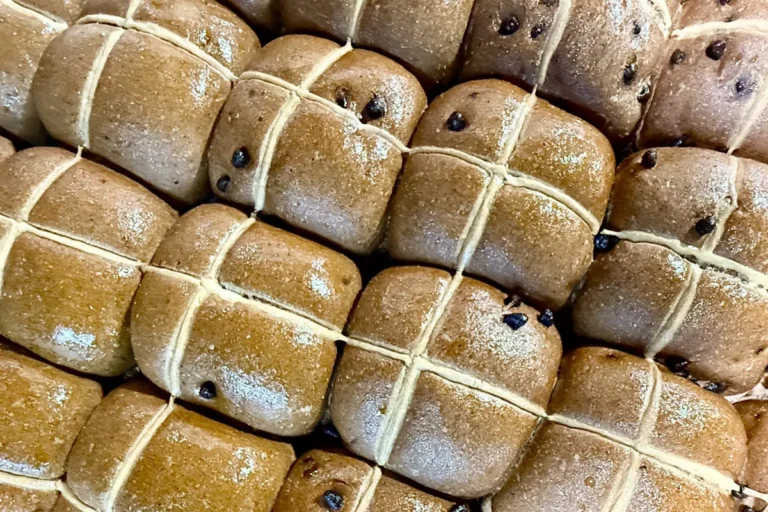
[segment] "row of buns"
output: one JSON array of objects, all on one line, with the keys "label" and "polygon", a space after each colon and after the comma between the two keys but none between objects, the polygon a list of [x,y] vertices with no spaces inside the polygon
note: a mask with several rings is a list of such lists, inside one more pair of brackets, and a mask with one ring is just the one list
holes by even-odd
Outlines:
[{"label": "row of buns", "polygon": [[[683,502],[698,510],[728,510],[746,469],[750,485],[760,485],[762,464],[746,466],[747,436],[735,410],[724,398],[649,361],[608,349],[580,349],[564,358],[552,311],[533,307],[463,273],[416,266],[393,267],[376,275],[359,295],[363,283],[355,263],[338,252],[250,217],[231,207],[218,204],[202,205],[181,216],[138,184],[98,164],[58,148],[34,148],[14,154],[1,163],[2,285],[0,299],[0,334],[52,362],[85,373],[116,377],[137,364],[146,377],[173,397],[222,415],[257,431],[288,438],[308,434],[321,422],[327,410],[348,450],[418,484],[458,498],[478,498],[502,491],[486,503],[498,511],[546,508],[578,499],[588,507],[622,506],[657,495],[660,509]],[[725,328],[722,339],[701,362],[692,351],[687,369],[696,374],[710,362],[718,379],[731,377],[733,356],[753,363],[761,357],[742,347],[742,333],[729,339]],[[657,301],[657,290],[634,297],[621,291],[592,299],[589,274],[574,303],[591,302],[593,312],[616,299]],[[717,315],[753,314],[751,299],[727,305],[714,300],[708,313],[694,313],[698,321],[722,321]],[[641,217],[632,230],[616,221],[614,233],[648,233],[652,237],[674,236],[652,222],[673,219],[674,215]],[[624,244],[667,250],[659,243],[636,242],[627,237],[604,254],[619,257],[618,269],[635,267],[621,258]],[[750,274],[723,285],[735,296],[759,292]],[[638,174],[651,180],[672,154],[704,151],[674,149],[658,151],[656,165]],[[699,263],[671,251],[661,258],[681,274]],[[721,280],[734,277],[718,266],[699,270],[703,290],[707,271]],[[638,213],[660,211],[644,204],[654,197],[639,194]],[[738,383],[728,381],[727,391],[738,391]],[[600,281],[602,255],[594,267]],[[741,176],[738,190],[750,190]],[[621,337],[605,341],[627,345]],[[561,465],[572,456],[573,468]],[[613,307],[639,308],[619,302]],[[665,314],[675,318],[676,305]],[[544,493],[539,486],[556,486]]]},{"label": "row of buns", "polygon": [[[383,468],[335,448],[313,449],[296,457],[293,447],[285,442],[270,440],[213,419],[170,398],[141,378],[134,378],[103,397],[100,384],[44,363],[8,345],[0,345],[0,414],[4,427],[0,434],[0,509],[17,512],[91,512],[155,510],[282,512],[311,511],[380,512],[398,510],[441,512],[468,512],[471,505],[462,499],[482,490],[483,510],[502,512],[576,508],[587,511],[663,510],[732,511],[767,496],[735,482],[766,489],[764,403],[742,402],[736,411],[728,402],[647,361],[611,349],[583,348],[567,354],[546,415],[535,416],[473,384],[458,385],[427,370],[422,374],[392,458]],[[347,447],[364,457],[359,444],[344,436],[355,413],[350,408],[341,415],[331,412]],[[403,478],[441,483],[460,498],[437,493]]]}]

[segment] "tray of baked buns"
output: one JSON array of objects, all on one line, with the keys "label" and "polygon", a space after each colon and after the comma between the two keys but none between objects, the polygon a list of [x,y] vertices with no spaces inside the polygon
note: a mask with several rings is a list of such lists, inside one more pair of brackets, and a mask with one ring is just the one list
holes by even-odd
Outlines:
[{"label": "tray of baked buns", "polygon": [[763,0],[220,0],[0,0],[0,512],[761,512],[768,508],[768,7]]}]

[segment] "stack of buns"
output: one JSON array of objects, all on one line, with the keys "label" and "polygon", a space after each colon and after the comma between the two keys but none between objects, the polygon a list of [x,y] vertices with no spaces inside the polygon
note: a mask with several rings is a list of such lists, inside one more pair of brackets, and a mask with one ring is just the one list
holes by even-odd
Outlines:
[{"label": "stack of buns", "polygon": [[0,502],[0,512],[258,511],[567,512],[752,512],[768,505],[768,340],[768,154],[762,133],[768,97],[760,49],[768,33],[768,10],[757,0],[645,0],[618,5],[596,0],[321,0],[0,0],[0,33],[10,44],[0,57]]}]

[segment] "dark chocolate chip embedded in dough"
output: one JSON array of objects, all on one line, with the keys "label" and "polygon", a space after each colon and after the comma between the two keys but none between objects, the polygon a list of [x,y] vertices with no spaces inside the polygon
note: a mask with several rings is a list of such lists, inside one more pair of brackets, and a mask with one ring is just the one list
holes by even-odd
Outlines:
[{"label": "dark chocolate chip embedded in dough", "polygon": [[641,158],[641,162],[644,167],[649,169],[654,168],[657,164],[658,155],[656,150],[652,149],[645,152]]},{"label": "dark chocolate chip embedded in dough", "polygon": [[236,149],[233,153],[231,161],[234,168],[241,169],[247,167],[251,161],[251,157],[248,148],[244,146]]},{"label": "dark chocolate chip embedded in dough", "polygon": [[451,508],[449,512],[471,512],[471,509],[469,505],[465,504],[456,504]]},{"label": "dark chocolate chip embedded in dough", "polygon": [[221,191],[222,192],[226,192],[229,188],[231,184],[231,177],[227,175],[223,176],[217,180],[216,185],[217,189]]},{"label": "dark chocolate chip embedded in dough", "polygon": [[665,366],[675,373],[685,371],[687,371],[690,362],[684,358],[677,356],[669,356],[664,359]]},{"label": "dark chocolate chip embedded in dough", "polygon": [[671,141],[670,145],[674,147],[695,147],[695,144],[691,138],[686,135],[683,135]]},{"label": "dark chocolate chip embedded in dough", "polygon": [[549,309],[545,309],[538,317],[539,322],[546,327],[551,327],[554,323],[554,313]]},{"label": "dark chocolate chip embedded in dough", "polygon": [[749,95],[753,92],[754,86],[750,81],[745,78],[740,78],[735,85],[735,89],[738,95],[743,96]]},{"label": "dark chocolate chip embedded in dough", "polygon": [[643,84],[637,96],[637,101],[641,103],[646,103],[650,99],[651,95],[651,86],[648,84]]},{"label": "dark chocolate chip embedded in dough", "polygon": [[701,236],[707,235],[711,233],[715,230],[716,226],[716,219],[712,216],[707,216],[697,221],[695,225],[695,229],[697,233]]},{"label": "dark chocolate chip embedded in dough", "polygon": [[513,15],[506,19],[502,21],[501,25],[499,26],[498,33],[503,36],[507,36],[512,35],[518,31],[520,27],[520,23],[517,17]]},{"label": "dark chocolate chip embedded in dough", "polygon": [[199,392],[199,396],[205,400],[209,400],[213,399],[217,396],[217,392],[216,385],[210,381],[205,381],[200,387]]},{"label": "dark chocolate chip embedded in dough", "polygon": [[383,117],[386,113],[386,102],[382,96],[374,95],[372,99],[365,106],[362,113],[362,123],[368,123],[374,121]]},{"label": "dark chocolate chip embedded in dough", "polygon": [[721,59],[725,52],[727,44],[725,40],[715,40],[707,47],[706,52],[707,57],[713,60],[717,61]]},{"label": "dark chocolate chip embedded in dough", "polygon": [[335,95],[335,100],[336,104],[342,108],[347,109],[349,104],[348,97],[348,90],[342,87],[337,89]]},{"label": "dark chocolate chip embedded in dough", "polygon": [[520,313],[511,313],[513,314],[504,315],[503,319],[504,323],[515,331],[521,328],[527,323],[528,319],[527,315]]},{"label": "dark chocolate chip embedded in dough", "polygon": [[742,505],[742,506],[739,510],[739,512],[757,512],[753,508],[746,505]]},{"label": "dark chocolate chip embedded in dough", "polygon": [[465,117],[459,112],[453,112],[449,117],[446,123],[449,130],[455,132],[459,132],[465,129],[467,123]]},{"label": "dark chocolate chip embedded in dough", "polygon": [[336,491],[329,490],[324,492],[322,499],[322,503],[326,509],[333,511],[337,511],[341,510],[344,504],[344,497]]},{"label": "dark chocolate chip embedded in dough", "polygon": [[626,85],[628,85],[632,83],[637,74],[638,68],[636,63],[632,62],[625,67],[623,71],[623,80]]},{"label": "dark chocolate chip embedded in dough", "polygon": [[545,31],[546,27],[543,23],[537,23],[532,29],[530,33],[530,36],[532,39],[536,39]]},{"label": "dark chocolate chip embedded in dough", "polygon": [[671,65],[676,65],[681,63],[685,60],[686,56],[684,52],[680,49],[676,49],[672,54],[670,60]]},{"label": "dark chocolate chip embedded in dough", "polygon": [[642,26],[639,21],[635,21],[633,24],[633,34],[636,35],[640,35],[642,31]]},{"label": "dark chocolate chip embedded in dough", "polygon": [[723,383],[714,382],[710,382],[703,386],[705,390],[718,394],[720,394],[724,392],[727,386]]},{"label": "dark chocolate chip embedded in dough", "polygon": [[618,244],[619,240],[615,235],[598,234],[594,240],[594,246],[597,251],[605,252],[611,250]]},{"label": "dark chocolate chip embedded in dough", "polygon": [[731,0],[719,0],[720,5],[724,6],[729,4]]}]

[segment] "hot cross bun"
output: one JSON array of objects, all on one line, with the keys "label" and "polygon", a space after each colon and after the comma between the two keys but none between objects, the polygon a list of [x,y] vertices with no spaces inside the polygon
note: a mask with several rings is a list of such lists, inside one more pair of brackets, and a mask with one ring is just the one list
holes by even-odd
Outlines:
[{"label": "hot cross bun", "polygon": [[177,218],[176,212],[139,184],[102,166],[62,149],[40,147],[18,152],[0,163],[0,334],[51,361],[82,372],[106,376],[119,375],[135,365],[128,332],[128,311],[141,279],[143,265],[149,262],[162,238]]},{"label": "hot cross bun", "polygon": [[395,258],[460,269],[489,279],[524,296],[539,307],[556,309],[562,307],[592,261],[592,239],[602,220],[613,179],[615,161],[611,145],[594,127],[505,82],[494,79],[464,83],[449,90],[434,101],[423,116],[415,133],[410,154],[393,202],[387,247]]},{"label": "hot cross bun", "polygon": [[59,494],[57,482],[65,473],[65,464],[77,436],[101,398],[101,388],[98,383],[73,375],[37,360],[0,340],[0,460],[0,510],[11,512],[51,512]]},{"label": "hot cross bun", "polygon": [[350,41],[355,46],[381,51],[401,62],[418,77],[429,88],[449,83],[458,69],[461,44],[470,16],[473,0],[283,0],[281,4],[282,18],[287,32],[305,32],[325,34],[341,42]]},{"label": "hot cross bun", "polygon": [[346,257],[322,246],[250,218],[230,207],[214,204],[199,206],[182,217],[159,246],[133,303],[131,325],[132,342],[140,368],[155,384],[181,398],[216,410],[263,431],[285,436],[307,435],[322,418],[327,389],[336,359],[336,343],[362,283],[356,266]]},{"label": "hot cross bun", "polygon": [[235,87],[224,108],[213,137],[210,152],[210,179],[216,193],[223,198],[278,217],[298,228],[315,234],[351,252],[369,254],[379,243],[383,235],[387,206],[403,161],[402,155],[426,103],[426,96],[415,78],[400,65],[380,55],[311,36],[285,36],[268,43],[256,57]]},{"label": "hot cross bun", "polygon": [[768,402],[763,400],[748,400],[734,404],[745,425],[748,438],[748,464],[742,481],[751,488],[764,493],[768,493]]},{"label": "hot cross bun", "polygon": [[31,94],[32,83],[40,61],[47,46],[55,37],[78,19],[85,0],[4,0],[0,5],[0,37],[4,42],[2,54],[0,58],[0,94],[3,108],[0,108],[0,128],[30,143],[41,144],[46,140],[46,134],[35,107]]},{"label": "hot cross bun", "polygon": [[531,512],[545,510],[577,510],[587,512],[666,511],[733,512],[738,508],[732,495],[743,492],[735,480],[741,475],[747,456],[746,434],[736,410],[724,399],[658,367],[652,362],[606,348],[582,348],[565,356],[546,417],[539,425],[522,458],[502,490],[488,501],[484,510],[492,512]]},{"label": "hot cross bun", "polygon": [[271,512],[325,512],[329,510],[341,512],[387,512],[395,510],[426,512],[453,512],[454,502],[431,495],[395,478],[378,467],[342,453],[320,450],[312,450],[301,456],[293,466]]},{"label": "hot cross bun", "polygon": [[576,334],[624,346],[648,356],[667,360],[671,368],[707,382],[707,388],[736,395],[753,387],[763,376],[768,360],[765,332],[768,327],[768,277],[768,242],[765,238],[768,216],[763,199],[768,192],[768,165],[707,150],[691,148],[659,148],[638,153],[625,160],[619,168],[604,233],[595,240],[602,251],[590,269],[573,305],[573,321]]},{"label": "hot cross bun", "polygon": [[110,392],[96,409],[78,437],[67,464],[67,487],[73,491],[72,501],[83,504],[98,512],[124,512],[140,510],[184,510],[190,512],[236,511],[241,512],[269,512],[294,459],[293,449],[289,445],[257,437],[204,417],[160,396],[144,381],[132,381]]},{"label": "hot cross bun", "polygon": [[81,146],[119,166],[178,202],[192,204],[199,202],[209,194],[205,153],[215,121],[231,89],[231,82],[245,67],[260,43],[251,29],[231,12],[210,0],[88,0],[79,23],[55,38],[44,53],[33,87],[36,106],[45,127],[57,139],[74,147]]},{"label": "hot cross bun", "polygon": [[421,267],[393,267],[377,275],[365,289],[347,327],[347,345],[336,371],[330,402],[331,417],[347,447],[353,452],[432,489],[461,498],[478,498],[497,490],[505,480],[544,411],[555,382],[562,349],[559,335],[552,323],[551,312],[542,313],[484,283],[440,270]]}]

